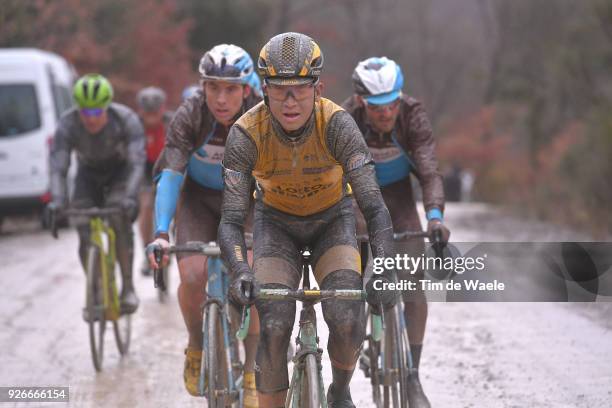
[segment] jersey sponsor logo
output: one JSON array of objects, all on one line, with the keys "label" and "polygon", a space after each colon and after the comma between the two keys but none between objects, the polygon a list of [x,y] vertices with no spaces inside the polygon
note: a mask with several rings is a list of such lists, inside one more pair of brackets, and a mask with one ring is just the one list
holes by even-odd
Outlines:
[{"label": "jersey sponsor logo", "polygon": [[396,146],[384,148],[370,148],[370,151],[374,160],[376,163],[385,162],[391,161],[403,156],[403,152]]},{"label": "jersey sponsor logo", "polygon": [[327,184],[319,183],[321,184],[309,185],[303,185],[297,186],[293,184],[280,184],[275,186],[271,188],[271,192],[274,193],[285,196],[290,197],[302,199],[316,195],[325,190],[331,187],[334,183],[325,183]]},{"label": "jersey sponsor logo", "polygon": [[211,164],[221,164],[223,160],[225,147],[206,144],[193,155],[198,159],[203,162]]},{"label": "jersey sponsor logo", "polygon": [[324,173],[330,170],[334,167],[333,165],[329,165],[329,166],[314,168],[303,168],[302,174],[317,174]]}]

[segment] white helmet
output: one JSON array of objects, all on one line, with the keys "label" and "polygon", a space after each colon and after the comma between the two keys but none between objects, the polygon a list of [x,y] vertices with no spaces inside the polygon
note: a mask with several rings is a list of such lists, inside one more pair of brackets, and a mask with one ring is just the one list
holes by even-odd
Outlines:
[{"label": "white helmet", "polygon": [[147,87],[139,91],[137,95],[137,103],[140,108],[147,112],[156,112],[163,106],[166,101],[166,93],[162,89],[155,87]]},{"label": "white helmet", "polygon": [[372,57],[358,63],[355,69],[352,77],[355,93],[365,98],[368,103],[379,105],[387,104],[394,101],[401,96],[401,91],[403,84],[403,75],[400,66],[392,60],[385,57]]},{"label": "white helmet", "polygon": [[203,80],[221,80],[231,82],[235,82],[248,85],[252,73],[254,72],[252,59],[244,49],[235,45],[229,44],[222,44],[214,47],[205,53],[200,62],[199,67],[199,71]]}]

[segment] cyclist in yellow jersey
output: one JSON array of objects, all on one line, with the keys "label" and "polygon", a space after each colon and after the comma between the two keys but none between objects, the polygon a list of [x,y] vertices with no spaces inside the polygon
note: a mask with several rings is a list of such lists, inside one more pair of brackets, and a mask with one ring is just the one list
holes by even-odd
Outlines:
[{"label": "cyclist in yellow jersey", "polygon": [[[288,386],[286,353],[295,319],[295,302],[273,301],[254,301],[259,287],[296,289],[301,278],[300,249],[307,245],[311,250],[315,278],[322,289],[362,289],[361,267],[355,233],[355,223],[347,181],[351,186],[355,197],[366,219],[373,253],[379,257],[391,256],[393,248],[391,219],[376,182],[373,163],[362,136],[352,117],[332,101],[321,97],[320,75],[323,65],[323,54],[314,40],[300,33],[285,33],[273,37],[261,50],[257,65],[264,82],[264,100],[239,118],[230,130],[223,162],[225,182],[218,239],[224,256],[234,276],[230,289],[230,297],[239,304],[256,304],[260,318],[260,339],[256,359],[256,379],[260,407],[283,407]],[[361,302],[322,301],[323,316],[329,328],[328,350],[332,366],[333,381],[327,393],[330,408],[353,408],[349,385],[364,337],[365,328],[364,309]],[[251,187],[256,180],[256,197],[254,221],[254,265],[252,270],[247,262],[243,231],[249,204]],[[395,303],[394,294],[374,291],[368,282],[368,302],[389,307]],[[390,280],[393,270],[376,277],[381,280]]]}]

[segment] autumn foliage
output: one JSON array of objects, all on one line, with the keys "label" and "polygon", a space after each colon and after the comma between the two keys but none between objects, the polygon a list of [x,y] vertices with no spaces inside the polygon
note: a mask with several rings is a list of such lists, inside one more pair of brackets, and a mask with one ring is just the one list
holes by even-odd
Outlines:
[{"label": "autumn foliage", "polygon": [[133,106],[135,94],[141,87],[154,85],[162,87],[168,93],[171,106],[179,102],[181,90],[197,78],[191,65],[191,51],[186,40],[193,22],[188,18],[176,18],[177,6],[175,0],[108,0],[93,2],[83,2],[79,0],[38,0],[25,2],[15,1],[6,1],[0,32],[3,41],[12,46],[35,47],[55,52],[63,56],[74,65],[79,74],[98,71],[108,77],[114,86],[117,100]]}]

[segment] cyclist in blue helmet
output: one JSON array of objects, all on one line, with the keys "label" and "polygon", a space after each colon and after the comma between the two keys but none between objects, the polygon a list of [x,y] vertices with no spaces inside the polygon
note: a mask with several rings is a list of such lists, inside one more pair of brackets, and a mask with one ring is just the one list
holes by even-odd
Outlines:
[{"label": "cyclist in blue helmet", "polygon": [[[222,44],[214,47],[203,55],[199,65],[201,84],[200,89],[184,101],[177,110],[169,126],[164,149],[154,168],[154,173],[157,180],[157,192],[155,200],[155,243],[164,247],[168,247],[168,232],[171,220],[175,219],[177,245],[191,241],[216,241],[219,222],[223,187],[222,164],[228,131],[236,119],[260,101],[251,86],[254,71],[251,57],[241,48],[235,45]],[[200,373],[202,346],[202,323],[201,306],[205,300],[202,288],[206,286],[207,268],[204,257],[200,255],[181,254],[177,257],[181,281],[178,293],[180,305],[189,335],[185,361],[184,380],[188,393],[198,396],[198,381]],[[254,386],[254,354],[259,332],[255,330],[249,333],[246,342],[245,387],[252,384],[254,389],[246,389],[244,407],[255,407],[257,402]],[[154,268],[158,266],[153,257],[149,255],[149,260]],[[254,313],[251,327],[257,323]],[[167,263],[167,257],[161,263]]]},{"label": "cyclist in blue helmet", "polygon": [[[427,230],[430,236],[440,230],[443,241],[447,241],[450,233],[443,223],[443,214],[445,201],[442,181],[435,152],[436,145],[426,112],[419,101],[402,93],[404,78],[401,68],[395,61],[385,57],[372,57],[358,63],[353,73],[354,95],[343,103],[343,107],[353,116],[363,135],[374,160],[376,175],[396,233],[421,230],[421,224],[418,216],[412,188],[410,173],[415,174],[421,186],[427,221]],[[413,363],[416,369],[411,372],[409,379],[409,407],[423,408],[431,406],[421,387],[418,372],[427,316],[427,302],[422,290],[404,292],[405,312],[407,321],[411,322],[408,332]],[[418,256],[424,252],[424,243],[422,239],[411,238],[396,244],[396,253]],[[423,271],[405,276],[399,271],[399,279],[415,280],[417,289],[422,287],[417,282],[423,278]],[[358,233],[366,233],[364,220],[360,212],[356,210]]]}]

